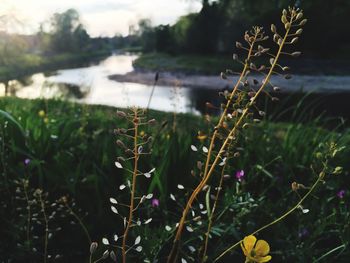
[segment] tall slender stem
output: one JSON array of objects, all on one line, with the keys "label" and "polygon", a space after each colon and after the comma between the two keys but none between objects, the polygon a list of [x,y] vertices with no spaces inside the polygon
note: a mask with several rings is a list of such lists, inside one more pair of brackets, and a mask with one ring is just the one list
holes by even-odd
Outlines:
[{"label": "tall slender stem", "polygon": [[129,231],[132,223],[134,206],[134,202],[136,186],[136,180],[138,169],[138,158],[139,160],[137,137],[138,139],[138,114],[137,109],[134,109],[134,158],[134,168],[132,178],[132,182],[130,200],[129,211],[129,215],[126,228],[124,232],[124,234],[122,244],[122,257],[123,263],[126,263],[126,243]]}]

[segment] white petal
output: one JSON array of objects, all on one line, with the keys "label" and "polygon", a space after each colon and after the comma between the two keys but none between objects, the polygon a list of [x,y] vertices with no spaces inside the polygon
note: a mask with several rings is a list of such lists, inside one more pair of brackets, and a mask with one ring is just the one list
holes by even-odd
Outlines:
[{"label": "white petal", "polygon": [[118,241],[118,235],[114,235],[114,241]]},{"label": "white petal", "polygon": [[176,199],[174,195],[172,194],[170,194],[170,198],[174,201],[176,201]]},{"label": "white petal", "polygon": [[111,209],[113,213],[118,214],[118,210],[113,206],[111,206]]},{"label": "white petal", "polygon": [[183,258],[181,258],[181,263],[187,263],[187,261]]},{"label": "white petal", "polygon": [[309,212],[311,210],[307,209],[302,209],[302,212],[305,214]]},{"label": "white petal", "polygon": [[144,223],[145,224],[149,224],[152,220],[152,218],[147,219]]},{"label": "white petal", "polygon": [[167,225],[165,227],[166,231],[171,231],[171,227]]},{"label": "white petal", "polygon": [[103,244],[105,245],[109,245],[109,242],[107,238],[103,238],[102,241]]},{"label": "white petal", "polygon": [[148,194],[145,198],[147,199],[151,199],[153,196],[153,194],[152,193]]},{"label": "white petal", "polygon": [[137,245],[140,243],[141,239],[140,235],[139,237],[138,235],[135,240],[134,244]]},{"label": "white petal", "polygon": [[118,204],[117,200],[115,198],[111,198],[109,199],[111,203],[116,204]]},{"label": "white petal", "polygon": [[153,168],[147,173],[153,173],[155,170],[155,168]]},{"label": "white petal", "polygon": [[142,246],[138,246],[136,249],[137,252],[141,252],[142,250]]},{"label": "white petal", "polygon": [[208,153],[208,148],[204,146],[203,145],[202,149],[204,153]]},{"label": "white petal", "polygon": [[146,178],[150,178],[151,177],[151,173],[144,173],[144,175]]},{"label": "white petal", "polygon": [[188,246],[188,248],[192,253],[196,251],[196,249],[192,246]]},{"label": "white petal", "polygon": [[191,147],[192,151],[196,151],[194,152],[198,151],[197,147],[193,145],[191,145]]},{"label": "white petal", "polygon": [[190,226],[186,226],[187,231],[189,232],[193,232],[194,231]]},{"label": "white petal", "polygon": [[119,188],[121,190],[125,189],[126,186],[124,185],[120,185]]},{"label": "white petal", "polygon": [[205,208],[204,207],[204,206],[201,202],[199,205],[200,210],[201,209]]},{"label": "white petal", "polygon": [[117,162],[116,160],[115,165],[116,167],[120,169],[123,168],[123,167],[120,162]]},{"label": "white petal", "polygon": [[180,184],[177,185],[178,189],[183,190],[184,188],[184,186]]}]

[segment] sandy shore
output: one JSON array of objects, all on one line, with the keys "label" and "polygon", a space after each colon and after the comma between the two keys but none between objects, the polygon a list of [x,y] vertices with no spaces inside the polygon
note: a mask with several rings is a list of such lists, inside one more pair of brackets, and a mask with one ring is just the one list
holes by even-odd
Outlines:
[{"label": "sandy shore", "polygon": [[[350,76],[330,76],[294,75],[289,81],[279,76],[275,76],[271,79],[271,83],[275,86],[280,87],[282,92],[287,92],[302,91],[307,92],[311,91],[318,92],[335,92],[339,91],[344,92],[350,92]],[[210,89],[220,90],[232,86],[232,83],[236,81],[238,77],[231,77],[230,79],[226,80],[221,79],[220,76],[190,75],[188,75],[177,73],[163,72],[159,74],[158,86],[165,86],[172,87],[177,86],[193,88]],[[125,82],[138,83],[148,85],[153,85],[154,83],[155,73],[151,72],[145,72],[133,71],[124,75],[119,75],[117,74],[108,76],[111,79],[120,82]],[[261,82],[263,78],[260,76],[255,76],[250,79],[254,78]]]}]

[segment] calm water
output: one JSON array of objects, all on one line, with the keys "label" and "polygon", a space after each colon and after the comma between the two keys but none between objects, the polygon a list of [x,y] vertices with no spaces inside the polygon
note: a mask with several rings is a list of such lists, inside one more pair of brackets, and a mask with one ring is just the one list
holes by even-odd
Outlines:
[{"label": "calm water", "polygon": [[[113,55],[95,64],[85,67],[69,69],[62,69],[50,74],[46,73],[37,73],[30,76],[19,81],[11,81],[10,86],[10,94],[22,98],[60,98],[67,99],[83,103],[105,105],[119,107],[126,107],[133,106],[146,107],[152,90],[152,86],[133,83],[123,83],[110,80],[108,76],[114,74],[124,74],[133,70],[132,61],[137,57],[134,55]],[[199,113],[208,95],[212,95],[213,91],[184,88],[176,88],[157,86],[151,101],[150,108],[165,111],[171,111]],[[4,95],[4,86],[0,83],[0,95]]]}]

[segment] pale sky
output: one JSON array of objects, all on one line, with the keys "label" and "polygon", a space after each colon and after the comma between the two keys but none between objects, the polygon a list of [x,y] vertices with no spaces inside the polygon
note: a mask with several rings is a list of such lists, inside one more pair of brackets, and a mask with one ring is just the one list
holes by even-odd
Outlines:
[{"label": "pale sky", "polygon": [[15,29],[27,33],[38,31],[39,23],[47,19],[55,12],[62,12],[70,8],[74,8],[80,13],[82,22],[91,36],[112,36],[119,32],[125,36],[128,32],[129,25],[137,24],[137,21],[141,18],[150,18],[153,25],[173,23],[181,16],[191,12],[199,11],[201,6],[200,1],[190,0],[0,0],[0,16],[8,14],[14,14],[17,19],[21,21],[23,25],[21,29]]}]

